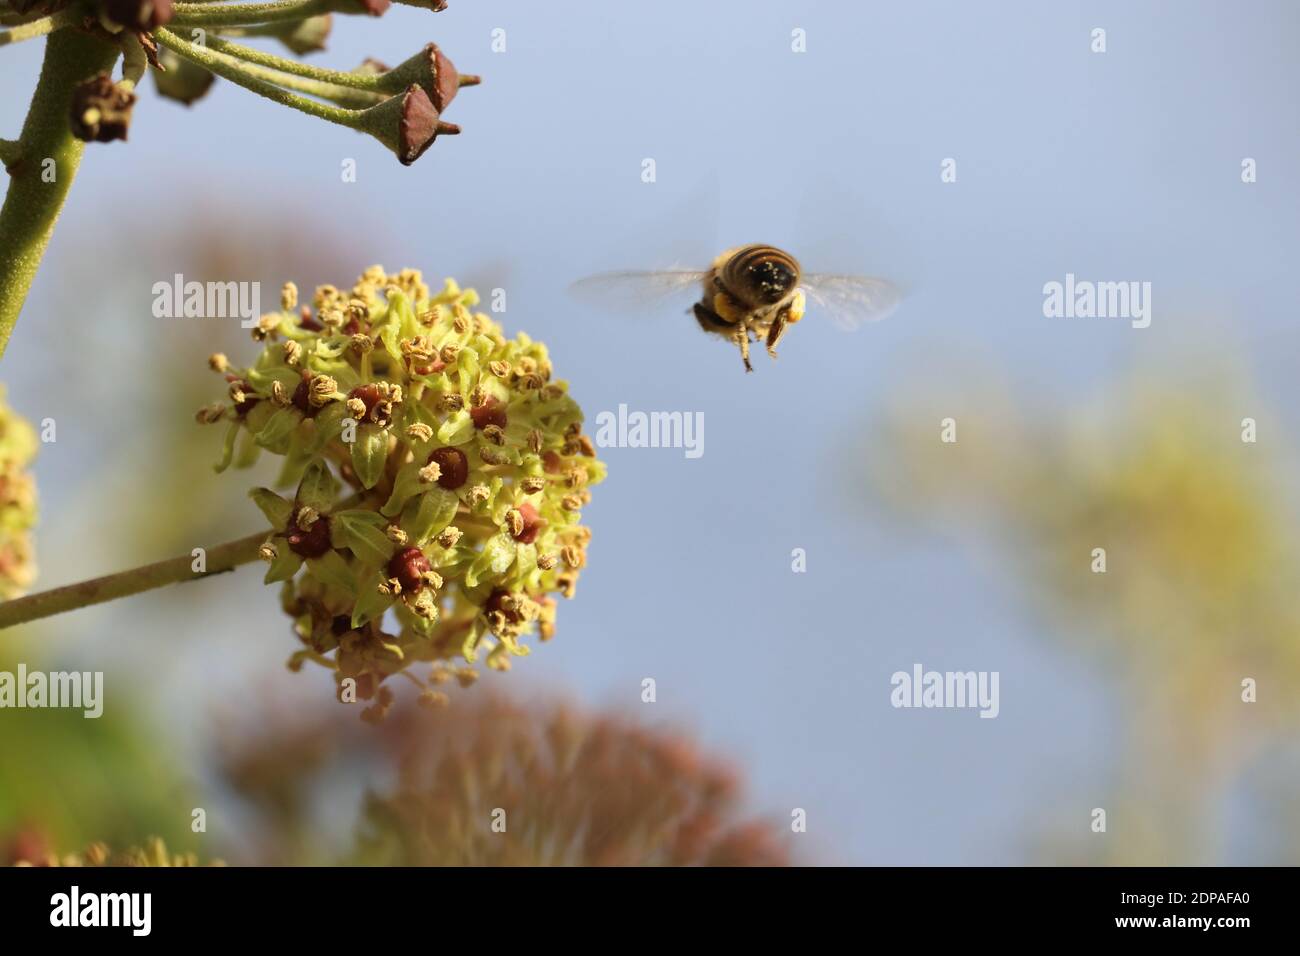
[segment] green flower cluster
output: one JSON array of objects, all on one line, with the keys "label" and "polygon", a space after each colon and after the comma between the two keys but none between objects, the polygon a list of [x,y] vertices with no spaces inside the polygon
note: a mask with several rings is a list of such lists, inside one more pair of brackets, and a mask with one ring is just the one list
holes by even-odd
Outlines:
[{"label": "green flower cluster", "polygon": [[37,439],[32,427],[9,407],[0,387],[0,597],[7,599],[18,596],[27,590],[36,576],[31,534],[37,515],[35,484],[28,468],[36,453]]},{"label": "green flower cluster", "polygon": [[44,854],[34,859],[21,859],[14,865],[21,866],[70,867],[172,867],[225,866],[220,860],[202,865],[195,853],[174,853],[168,850],[163,840],[157,837],[149,837],[142,846],[131,847],[115,853],[103,842],[90,843],[81,853],[68,854],[62,857],[52,854]]},{"label": "green flower cluster", "polygon": [[[366,716],[381,717],[393,699],[383,680],[399,671],[421,686],[426,703],[446,702],[438,684],[474,681],[473,663],[483,654],[489,667],[506,671],[512,657],[528,654],[525,636],[552,637],[557,593],[572,597],[591,533],[579,523],[581,509],[606,471],[582,429],[582,413],[563,382],[554,381],[546,348],[521,333],[510,341],[487,314],[471,312],[479,297],[451,280],[434,296],[412,269],[391,276],[374,266],[347,292],[330,286],[317,288],[312,305],[298,308],[296,288],[286,285],[279,312],[263,316],[253,335],[264,347],[252,367],[235,370],[221,354],[209,361],[227,380],[228,401],[199,411],[199,421],[229,423],[219,468],[250,464],[262,449],[284,457],[279,486],[297,486],[291,498],[260,487],[250,493],[273,529],[260,554],[269,564],[266,582],[283,582],[282,602],[304,647],[289,660],[294,670],[310,659],[334,669],[341,700],[374,700]],[[426,681],[408,669],[420,661],[434,664]]]}]

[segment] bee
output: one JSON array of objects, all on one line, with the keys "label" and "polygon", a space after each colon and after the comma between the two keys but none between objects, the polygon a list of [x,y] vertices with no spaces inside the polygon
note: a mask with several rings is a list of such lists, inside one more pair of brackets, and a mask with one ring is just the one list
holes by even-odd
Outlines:
[{"label": "bee", "polygon": [[896,287],[887,280],[853,275],[804,273],[796,257],[769,244],[751,244],[726,250],[714,260],[709,270],[624,271],[593,276],[574,283],[573,290],[582,298],[604,300],[607,292],[632,293],[644,304],[699,285],[703,294],[690,310],[703,331],[729,340],[739,348],[746,372],[754,371],[749,356],[751,342],[763,342],[770,357],[777,358],[776,349],[790,327],[803,319],[809,301],[826,312],[840,328],[853,329],[865,322],[880,320],[891,312],[901,297]]}]

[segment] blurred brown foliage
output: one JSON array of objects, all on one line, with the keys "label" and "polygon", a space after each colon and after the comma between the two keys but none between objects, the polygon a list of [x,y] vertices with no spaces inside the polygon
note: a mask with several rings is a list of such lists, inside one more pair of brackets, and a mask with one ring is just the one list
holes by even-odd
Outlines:
[{"label": "blurred brown foliage", "polygon": [[[702,754],[688,738],[672,732],[642,728],[623,718],[584,714],[561,702],[524,706],[485,692],[457,699],[445,710],[398,706],[383,725],[358,729],[357,722],[323,715],[283,722],[261,720],[258,735],[231,734],[220,762],[227,780],[273,832],[309,834],[312,828],[304,823],[314,781],[340,767],[365,771],[370,781],[392,778],[392,784],[373,784],[366,800],[357,845],[343,862],[383,865],[663,865],[786,866],[791,858],[780,842],[781,822],[749,819],[742,813],[739,781],[726,764]],[[289,862],[301,851],[281,844],[276,862]],[[493,831],[494,819],[504,820],[505,832]]]}]

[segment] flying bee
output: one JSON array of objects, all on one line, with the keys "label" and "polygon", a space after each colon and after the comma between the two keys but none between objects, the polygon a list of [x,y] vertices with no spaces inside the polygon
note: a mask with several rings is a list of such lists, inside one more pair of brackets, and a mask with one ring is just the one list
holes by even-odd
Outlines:
[{"label": "flying bee", "polygon": [[707,271],[674,270],[613,272],[590,277],[575,283],[573,289],[581,298],[607,300],[609,292],[632,294],[641,305],[700,285],[703,294],[691,311],[703,330],[727,339],[739,348],[746,371],[753,371],[749,356],[750,341],[763,342],[770,357],[776,358],[776,348],[790,327],[803,319],[808,302],[822,310],[840,327],[851,330],[865,322],[880,320],[890,313],[901,298],[896,286],[883,279],[850,275],[805,273],[793,255],[770,245],[754,244],[729,249],[717,257]]}]

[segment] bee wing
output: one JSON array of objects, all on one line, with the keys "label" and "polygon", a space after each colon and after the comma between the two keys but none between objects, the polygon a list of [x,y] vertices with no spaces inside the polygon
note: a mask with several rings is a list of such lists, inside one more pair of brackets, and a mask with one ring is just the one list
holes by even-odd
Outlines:
[{"label": "bee wing", "polygon": [[805,274],[801,286],[808,299],[825,312],[839,328],[850,331],[865,323],[877,321],[889,315],[901,300],[901,292],[896,286],[884,279],[851,275],[831,274]]},{"label": "bee wing", "polygon": [[706,273],[702,271],[680,270],[662,270],[658,271],[624,271],[604,273],[580,279],[569,287],[569,292],[582,302],[598,308],[629,312],[653,310],[694,287],[698,289]]}]

